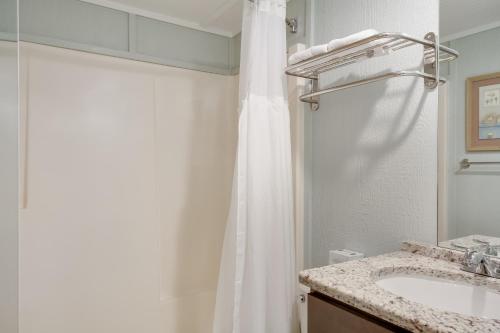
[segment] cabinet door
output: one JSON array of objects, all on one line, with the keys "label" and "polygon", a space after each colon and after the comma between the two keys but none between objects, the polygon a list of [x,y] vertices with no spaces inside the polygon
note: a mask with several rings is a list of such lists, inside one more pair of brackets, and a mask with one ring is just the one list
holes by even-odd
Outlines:
[{"label": "cabinet door", "polygon": [[409,332],[401,328],[360,311],[340,302],[318,293],[313,293],[308,296],[308,333],[355,333],[364,332],[377,333],[400,332]]}]

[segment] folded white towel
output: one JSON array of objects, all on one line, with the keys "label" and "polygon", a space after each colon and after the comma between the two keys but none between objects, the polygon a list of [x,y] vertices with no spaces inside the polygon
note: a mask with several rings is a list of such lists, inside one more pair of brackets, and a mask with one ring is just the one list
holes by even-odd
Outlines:
[{"label": "folded white towel", "polygon": [[368,29],[359,32],[339,39],[335,39],[331,40],[328,44],[328,51],[334,50],[363,39],[370,37],[379,33],[377,30],[372,29]]},{"label": "folded white towel", "polygon": [[304,60],[320,54],[326,53],[328,49],[328,45],[326,44],[322,44],[320,45],[316,45],[309,48],[305,50],[297,52],[291,55],[288,60],[290,66]]},{"label": "folded white towel", "polygon": [[[342,38],[336,39],[331,40],[328,44],[324,44],[313,46],[305,50],[297,52],[291,55],[288,60],[289,65],[292,65],[317,55],[326,53],[333,50],[355,42],[375,35],[379,33],[377,30],[371,29],[368,29],[361,31]],[[379,56],[387,54],[389,51],[380,47],[375,49],[372,56]],[[376,45],[379,41],[373,41],[367,45]]]}]

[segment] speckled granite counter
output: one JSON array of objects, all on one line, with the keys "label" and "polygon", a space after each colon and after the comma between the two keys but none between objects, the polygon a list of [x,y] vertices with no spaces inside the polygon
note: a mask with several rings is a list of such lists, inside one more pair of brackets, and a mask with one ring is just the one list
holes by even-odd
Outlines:
[{"label": "speckled granite counter", "polygon": [[486,319],[433,309],[427,306],[407,300],[389,292],[376,285],[375,281],[382,277],[394,274],[418,274],[466,282],[476,285],[482,285],[500,291],[500,280],[476,275],[462,271],[458,262],[463,254],[459,252],[411,242],[405,242],[402,246],[402,251],[324,267],[307,270],[300,273],[300,281],[314,290],[413,332],[458,332],[462,333],[471,332],[500,332],[500,320],[492,319]]}]

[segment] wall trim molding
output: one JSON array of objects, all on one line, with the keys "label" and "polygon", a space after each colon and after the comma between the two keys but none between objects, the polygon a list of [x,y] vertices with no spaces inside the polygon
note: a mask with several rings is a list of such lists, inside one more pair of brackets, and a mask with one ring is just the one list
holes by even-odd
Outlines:
[{"label": "wall trim molding", "polygon": [[5,41],[16,42],[18,38],[17,34],[14,33],[0,32],[0,41]]},{"label": "wall trim molding", "polygon": [[43,45],[60,48],[89,53],[97,54],[125,59],[179,68],[209,73],[229,76],[236,75],[239,73],[238,69],[226,69],[192,63],[185,62],[162,58],[131,52],[115,50],[91,45],[65,41],[48,37],[42,37],[29,34],[20,33],[20,41],[30,43]]},{"label": "wall trim molding", "polygon": [[462,31],[452,34],[440,37],[441,42],[446,42],[457,39],[469,36],[474,34],[500,27],[500,21],[496,21],[487,24]]}]

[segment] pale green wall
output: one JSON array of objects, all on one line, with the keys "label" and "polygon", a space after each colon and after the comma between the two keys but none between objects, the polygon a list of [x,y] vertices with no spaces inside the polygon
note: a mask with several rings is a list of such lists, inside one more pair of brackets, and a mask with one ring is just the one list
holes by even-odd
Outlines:
[{"label": "pale green wall", "polygon": [[287,4],[287,17],[296,17],[298,20],[298,29],[297,33],[290,33],[287,28],[287,45],[291,46],[297,43],[309,44],[310,42],[311,31],[313,27],[311,19],[311,14],[312,0],[290,0]]},{"label": "pale green wall", "polygon": [[0,40],[4,40],[15,41],[17,40],[17,4],[16,0],[2,0],[0,3]]}]

